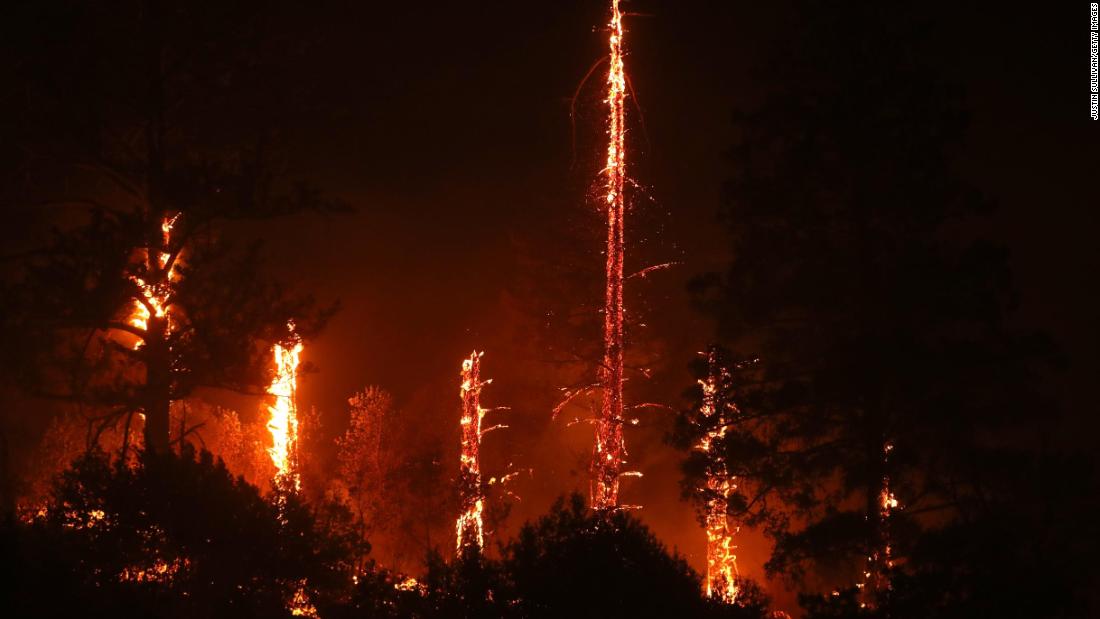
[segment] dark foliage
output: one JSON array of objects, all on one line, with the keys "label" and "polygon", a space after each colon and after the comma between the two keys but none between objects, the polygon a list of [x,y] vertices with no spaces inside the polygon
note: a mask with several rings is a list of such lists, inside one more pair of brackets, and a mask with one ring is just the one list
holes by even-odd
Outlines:
[{"label": "dark foliage", "polygon": [[[1038,371],[1058,359],[1045,336],[1014,331],[1010,320],[1015,304],[1005,250],[973,233],[994,206],[959,176],[951,157],[966,128],[965,95],[944,78],[947,59],[936,43],[936,18],[923,8],[813,2],[799,10],[807,26],[761,78],[769,95],[758,108],[740,111],[722,215],[733,235],[733,260],[728,271],[699,277],[692,289],[698,304],[718,318],[721,340],[741,358],[759,355],[761,362],[736,372],[722,396],[737,403],[741,412],[717,447],[741,482],[729,510],[742,521],[763,526],[777,543],[767,569],[807,584],[806,575],[827,583],[825,598],[805,598],[815,616],[845,616],[875,596],[827,595],[834,585],[843,590],[860,582],[865,558],[889,543],[897,560],[894,592],[880,591],[874,604],[896,616],[993,616],[1009,607],[990,600],[992,582],[1034,588],[1035,616],[1070,615],[1082,586],[1072,559],[1082,555],[1063,541],[1086,530],[1050,520],[1050,514],[1077,514],[1085,508],[1085,494],[1051,492],[1044,481],[1078,478],[1082,468],[1051,468],[1029,464],[1056,459],[1046,434],[1056,411],[1041,391]],[[685,465],[684,493],[697,501],[707,457],[696,452]],[[686,450],[698,442],[697,410],[685,413],[673,440]],[[879,524],[880,492],[886,478],[901,504],[886,524]],[[1045,552],[1065,552],[1066,562],[1036,573],[1025,566]]]},{"label": "dark foliage", "polygon": [[581,497],[573,495],[569,501],[559,500],[549,514],[523,527],[515,540],[506,547],[503,565],[520,617],[613,617],[671,616],[763,617],[763,606],[758,599],[749,607],[714,605],[702,596],[699,578],[680,557],[670,554],[645,526],[625,512],[600,514],[587,510]]},{"label": "dark foliage", "polygon": [[28,524],[12,524],[5,530],[6,566],[18,567],[3,580],[11,616],[72,616],[94,610],[97,616],[136,617],[286,617],[288,603],[302,586],[311,602],[320,607],[336,598],[351,578],[351,560],[367,551],[357,536],[319,525],[312,511],[293,494],[281,493],[265,499],[251,486],[233,477],[205,451],[197,455],[187,446],[181,455],[143,452],[135,468],[112,464],[105,455],[92,453],[78,461],[60,478],[47,511]]},{"label": "dark foliage", "polygon": [[142,451],[135,466],[116,465],[103,453],[89,453],[59,477],[47,509],[24,522],[6,522],[0,540],[6,559],[0,599],[11,616],[214,617],[284,617],[303,599],[325,618],[378,617],[701,617],[764,618],[768,600],[752,582],[742,582],[743,598],[737,607],[716,603],[702,596],[699,578],[680,557],[669,554],[644,525],[625,513],[600,514],[589,511],[580,496],[559,500],[548,514],[523,528],[518,538],[501,548],[502,559],[490,559],[473,550],[452,560],[429,556],[427,575],[416,581],[380,568],[365,557],[368,551],[350,513],[335,505],[307,506],[296,494],[278,490],[265,498],[241,479],[235,479],[207,451],[197,454],[187,445],[181,454]]}]

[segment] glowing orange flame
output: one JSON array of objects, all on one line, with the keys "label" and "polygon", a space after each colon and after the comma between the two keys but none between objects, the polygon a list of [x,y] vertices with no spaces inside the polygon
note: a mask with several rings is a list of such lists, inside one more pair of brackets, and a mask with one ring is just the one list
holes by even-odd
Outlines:
[{"label": "glowing orange flame", "polygon": [[[884,473],[878,495],[878,545],[866,559],[866,564],[861,582],[856,585],[862,595],[861,608],[873,608],[876,602],[874,593],[880,591],[889,591],[892,587],[890,569],[894,567],[890,530],[890,521],[893,511],[900,508],[899,501],[891,490],[889,473]],[[883,446],[882,456],[884,469],[888,467],[889,455],[894,448],[892,442],[886,441]]]},{"label": "glowing orange flame", "polygon": [[462,402],[461,431],[460,478],[462,512],[456,522],[457,549],[460,554],[466,549],[471,548],[481,551],[484,541],[483,523],[484,495],[482,490],[480,464],[480,445],[482,434],[482,421],[486,412],[480,405],[480,393],[483,386],[489,384],[492,380],[480,381],[480,360],[484,353],[474,352],[462,362],[460,397]]},{"label": "glowing orange flame", "polygon": [[312,603],[310,599],[309,593],[306,588],[307,582],[306,578],[298,581],[296,589],[287,606],[292,616],[299,617],[305,617],[308,619],[321,619],[317,609]]},{"label": "glowing orange flame", "polygon": [[[162,240],[161,247],[153,252],[145,249],[146,271],[161,281],[146,282],[143,278],[134,276],[130,279],[141,289],[142,299],[134,300],[132,312],[128,320],[129,324],[144,331],[148,329],[149,318],[154,315],[159,318],[168,318],[168,309],[171,290],[170,286],[175,277],[175,261],[169,264],[171,257],[170,245],[172,229],[178,219],[179,213],[172,217],[166,217],[161,224]],[[169,321],[168,330],[172,329]],[[139,341],[135,346],[141,345]],[[151,258],[155,255],[155,261]]]},{"label": "glowing orange flame", "polygon": [[[738,596],[736,552],[737,547],[733,542],[740,528],[728,520],[728,496],[737,489],[737,477],[728,474],[724,457],[718,453],[712,454],[706,475],[706,512],[707,560],[706,595],[732,604]],[[724,437],[728,424],[725,415],[728,409],[736,412],[735,408],[725,402],[719,402],[718,391],[729,378],[729,372],[719,364],[716,349],[712,348],[707,354],[708,362],[708,373],[706,379],[699,381],[703,392],[702,406],[700,410],[705,427],[709,428],[696,447],[701,451],[710,452],[714,442]]]},{"label": "glowing orange flame", "polygon": [[[300,481],[296,469],[296,453],[298,434],[298,421],[296,403],[296,391],[297,371],[303,345],[299,340],[290,349],[278,344],[274,346],[273,353],[276,372],[267,392],[275,398],[274,404],[268,406],[270,417],[267,427],[272,436],[273,444],[267,451],[277,469],[276,481],[292,483],[295,490],[300,489]],[[288,326],[293,332],[293,323]]]},{"label": "glowing orange flame", "polygon": [[606,168],[607,241],[605,314],[604,319],[604,359],[600,374],[604,394],[602,406],[596,425],[595,445],[592,463],[591,500],[593,508],[601,510],[619,506],[619,477],[626,453],[623,432],[623,279],[625,202],[623,191],[626,173],[625,152],[625,122],[624,105],[626,85],[622,51],[623,31],[619,0],[612,0],[609,43],[610,55],[607,102],[609,107],[608,128],[609,141]]},{"label": "glowing orange flame", "polygon": [[415,578],[410,576],[405,578],[399,582],[394,583],[394,589],[400,591],[411,592],[415,592],[423,594],[427,592],[426,587]]}]

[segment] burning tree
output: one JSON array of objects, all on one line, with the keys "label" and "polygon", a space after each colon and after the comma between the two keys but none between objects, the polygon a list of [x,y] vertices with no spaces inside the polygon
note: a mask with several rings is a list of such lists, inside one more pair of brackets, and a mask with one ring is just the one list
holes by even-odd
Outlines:
[{"label": "burning tree", "polygon": [[480,361],[485,352],[474,351],[462,363],[460,396],[462,411],[460,419],[461,441],[459,483],[461,512],[456,522],[457,549],[460,556],[469,552],[480,553],[484,545],[484,527],[483,516],[486,506],[486,497],[482,481],[480,457],[481,438],[488,432],[506,427],[499,424],[482,430],[482,422],[487,410],[480,405],[481,388],[491,383],[492,379],[480,380]]},{"label": "burning tree", "polygon": [[462,364],[460,396],[462,403],[462,411],[460,419],[461,433],[461,447],[459,480],[461,511],[456,523],[457,548],[460,554],[469,548],[479,552],[484,544],[482,513],[485,506],[480,467],[480,446],[482,431],[481,426],[485,411],[480,404],[480,390],[491,381],[482,382],[480,378],[480,359],[483,354],[475,351]]},{"label": "burning tree", "polygon": [[609,42],[610,60],[607,103],[609,107],[608,126],[609,143],[605,170],[606,182],[605,206],[607,210],[606,287],[604,314],[604,357],[600,372],[603,395],[602,407],[596,422],[595,442],[591,470],[591,505],[601,511],[619,506],[619,478],[626,454],[623,430],[623,326],[624,312],[623,301],[624,235],[626,162],[625,157],[625,103],[626,87],[622,48],[623,38],[622,17],[618,0],[612,0]]},{"label": "burning tree", "polygon": [[[751,434],[755,429],[750,419],[744,416],[735,401],[736,387],[734,372],[751,367],[756,360],[731,363],[727,352],[715,345],[702,354],[704,361],[699,381],[700,396],[697,407],[679,414],[672,441],[690,454],[684,464],[687,475],[683,484],[684,495],[694,501],[699,508],[707,539],[707,571],[704,586],[708,597],[732,604],[738,600],[740,585],[737,566],[736,537],[746,510],[746,493],[753,489],[742,487],[741,479],[743,455],[735,452],[735,446],[746,446],[733,438]],[[756,482],[750,475],[749,482]]]},{"label": "burning tree", "polygon": [[702,389],[702,399],[696,422],[700,436],[696,447],[706,458],[705,485],[698,490],[705,495],[705,528],[707,539],[707,569],[705,586],[707,595],[732,603],[737,597],[737,568],[734,539],[739,527],[731,521],[728,512],[730,494],[737,490],[737,477],[730,474],[724,455],[716,450],[712,452],[715,441],[724,437],[732,416],[739,414],[736,404],[730,399],[730,373],[721,363],[718,347],[711,347],[706,354],[707,374],[699,383]]},{"label": "burning tree", "polygon": [[[223,222],[334,206],[306,186],[284,183],[263,122],[271,118],[253,111],[246,126],[253,133],[219,132],[207,136],[193,118],[221,118],[193,112],[212,105],[223,114],[250,99],[233,90],[244,68],[257,70],[239,48],[242,26],[254,18],[249,7],[200,8],[193,5],[153,2],[142,8],[105,14],[89,7],[83,21],[59,25],[66,36],[45,41],[60,66],[43,68],[40,75],[64,75],[65,91],[58,91],[53,81],[29,77],[12,115],[36,131],[19,135],[25,182],[9,189],[3,197],[55,226],[51,239],[24,251],[22,264],[3,292],[14,306],[8,364],[38,395],[78,402],[97,418],[143,415],[146,448],[168,450],[170,405],[201,387],[227,388],[257,395],[269,381],[266,343],[290,344],[287,322],[295,319],[300,336],[311,336],[325,319],[305,296],[292,296],[262,275],[257,248],[237,252],[222,240]],[[103,64],[88,67],[78,53],[97,57]],[[205,89],[197,84],[222,84]]]},{"label": "burning tree", "polygon": [[[288,347],[278,344],[273,347],[274,362],[276,370],[275,375],[268,389],[268,394],[274,397],[274,403],[268,406],[270,417],[267,427],[272,437],[272,446],[268,452],[277,470],[276,483],[284,485],[295,490],[300,490],[301,483],[298,457],[299,425],[297,407],[297,377],[300,355],[303,349],[302,341],[295,341]],[[289,327],[293,333],[293,323]]]}]

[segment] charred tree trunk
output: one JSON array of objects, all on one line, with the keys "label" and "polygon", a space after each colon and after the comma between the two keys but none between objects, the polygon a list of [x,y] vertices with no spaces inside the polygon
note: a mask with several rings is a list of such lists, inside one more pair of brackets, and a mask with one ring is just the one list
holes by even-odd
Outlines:
[{"label": "charred tree trunk", "polygon": [[[146,192],[149,229],[146,250],[148,285],[167,285],[167,273],[161,272],[160,253],[165,240],[160,226],[167,213],[165,190],[164,114],[163,33],[163,18],[160,3],[149,0],[145,5],[148,22],[147,34],[149,83],[146,98]],[[169,448],[171,388],[171,355],[168,340],[168,326],[167,315],[160,315],[150,306],[144,345],[146,380],[144,399],[145,425],[144,436],[146,449],[166,453]]]},{"label": "charred tree trunk", "polygon": [[148,323],[148,334],[145,345],[146,379],[144,411],[146,415],[144,433],[146,449],[166,453],[169,447],[171,390],[171,364],[170,351],[167,339],[167,322],[164,317],[150,316]]}]

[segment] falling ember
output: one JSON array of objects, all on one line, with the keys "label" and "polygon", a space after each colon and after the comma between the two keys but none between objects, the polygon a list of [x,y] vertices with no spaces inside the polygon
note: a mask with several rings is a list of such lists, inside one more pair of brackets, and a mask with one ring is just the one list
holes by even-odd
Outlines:
[{"label": "falling ember", "polygon": [[619,504],[619,477],[626,453],[623,432],[623,280],[625,200],[623,193],[626,169],[625,158],[625,122],[624,105],[626,84],[622,52],[623,31],[619,0],[612,0],[609,43],[610,55],[607,102],[609,107],[608,126],[609,141],[606,168],[607,243],[606,254],[606,287],[604,322],[604,359],[600,374],[604,394],[602,406],[597,422],[591,476],[591,501],[593,508],[600,510],[616,508]]},{"label": "falling ember", "polygon": [[[290,482],[295,490],[300,489],[300,480],[296,470],[296,454],[298,434],[298,423],[296,403],[296,384],[300,355],[303,349],[302,341],[296,341],[290,349],[276,343],[273,350],[276,371],[275,376],[266,393],[275,397],[274,405],[268,406],[270,417],[267,427],[272,436],[273,444],[268,452],[277,470],[276,481],[281,482]],[[293,323],[289,327],[293,332]]]},{"label": "falling ember", "polygon": [[482,387],[490,383],[492,379],[484,381],[480,380],[480,360],[484,353],[475,351],[462,364],[460,395],[462,410],[460,421],[461,429],[460,475],[461,513],[456,522],[457,549],[460,554],[469,549],[480,551],[483,547],[484,539],[482,515],[485,499],[481,481],[480,460],[480,444],[483,433],[482,423],[486,410],[480,406],[480,394]]},{"label": "falling ember", "polygon": [[[738,595],[736,552],[737,546],[733,543],[739,527],[730,523],[727,512],[729,495],[737,489],[737,478],[728,474],[725,459],[721,454],[715,453],[710,456],[706,476],[706,510],[707,562],[706,593],[710,597],[733,603]],[[703,392],[701,409],[702,423],[707,430],[697,446],[700,451],[709,453],[715,441],[724,437],[729,422],[726,417],[727,412],[737,412],[737,408],[718,395],[729,379],[729,372],[719,363],[717,349],[713,347],[707,352],[708,370],[706,379],[699,381]]]}]

